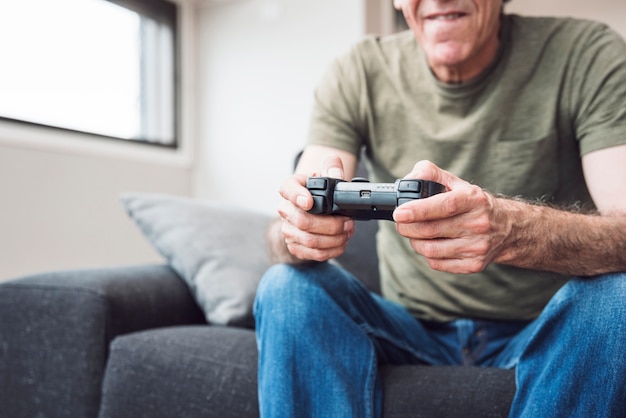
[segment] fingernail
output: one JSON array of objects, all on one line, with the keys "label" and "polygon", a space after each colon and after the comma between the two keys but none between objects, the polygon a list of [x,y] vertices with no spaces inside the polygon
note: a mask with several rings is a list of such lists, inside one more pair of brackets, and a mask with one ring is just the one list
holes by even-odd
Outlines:
[{"label": "fingernail", "polygon": [[336,167],[332,167],[328,169],[328,176],[332,178],[338,178],[338,179],[342,178],[342,170]]},{"label": "fingernail", "polygon": [[398,207],[393,213],[393,217],[396,222],[405,222],[409,220],[411,215],[411,211]]},{"label": "fingernail", "polygon": [[307,197],[302,195],[298,195],[296,199],[296,203],[300,208],[305,209],[307,208],[308,201]]}]

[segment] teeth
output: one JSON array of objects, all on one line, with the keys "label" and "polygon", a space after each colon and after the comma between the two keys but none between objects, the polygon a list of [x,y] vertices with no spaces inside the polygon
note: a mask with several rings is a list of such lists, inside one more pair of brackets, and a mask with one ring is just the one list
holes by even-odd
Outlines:
[{"label": "teeth", "polygon": [[454,13],[456,14],[439,15],[434,17],[433,19],[436,20],[452,20],[454,19],[461,18],[463,15],[459,13]]}]

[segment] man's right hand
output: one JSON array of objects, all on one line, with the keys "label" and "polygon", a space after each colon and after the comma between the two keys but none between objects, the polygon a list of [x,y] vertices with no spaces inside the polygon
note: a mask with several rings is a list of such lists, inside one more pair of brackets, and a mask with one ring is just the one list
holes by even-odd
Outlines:
[{"label": "man's right hand", "polygon": [[[344,252],[348,242],[354,233],[354,222],[351,218],[340,216],[314,215],[307,212],[313,206],[313,200],[309,191],[305,186],[307,177],[321,174],[313,172],[307,175],[300,172],[290,177],[281,187],[280,192],[283,199],[278,210],[281,219],[272,228],[271,234],[273,258],[278,262],[326,261],[339,256]],[[342,160],[338,155],[330,154],[323,158],[321,176],[344,179],[344,170]]]}]

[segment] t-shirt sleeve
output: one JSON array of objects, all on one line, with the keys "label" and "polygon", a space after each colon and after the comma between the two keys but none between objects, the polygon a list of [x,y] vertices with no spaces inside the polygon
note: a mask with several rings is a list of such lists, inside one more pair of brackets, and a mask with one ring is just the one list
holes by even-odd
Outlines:
[{"label": "t-shirt sleeve", "polygon": [[313,109],[310,121],[308,137],[308,144],[329,146],[350,152],[358,156],[366,134],[365,129],[366,124],[362,109],[362,96],[365,91],[365,72],[362,67],[357,48],[356,47],[348,53],[336,59],[327,71],[315,89]]},{"label": "t-shirt sleeve", "polygon": [[594,151],[618,145],[626,144],[626,44],[621,36],[604,25],[597,25],[580,46],[578,59],[575,63],[571,97],[576,98],[572,101],[575,125],[576,136],[580,142],[580,149],[581,155]]}]

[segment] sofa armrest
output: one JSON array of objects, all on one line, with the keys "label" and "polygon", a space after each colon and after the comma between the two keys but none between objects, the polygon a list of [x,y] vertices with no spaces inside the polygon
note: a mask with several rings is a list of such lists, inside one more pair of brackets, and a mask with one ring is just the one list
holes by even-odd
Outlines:
[{"label": "sofa armrest", "polygon": [[96,417],[99,409],[101,385],[110,342],[115,336],[140,330],[171,325],[204,323],[204,318],[183,281],[166,265],[156,265],[68,271],[40,274],[0,283],[0,404],[6,416]]}]

